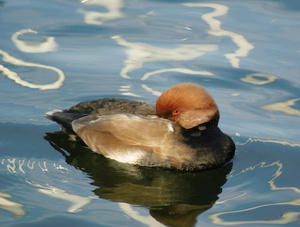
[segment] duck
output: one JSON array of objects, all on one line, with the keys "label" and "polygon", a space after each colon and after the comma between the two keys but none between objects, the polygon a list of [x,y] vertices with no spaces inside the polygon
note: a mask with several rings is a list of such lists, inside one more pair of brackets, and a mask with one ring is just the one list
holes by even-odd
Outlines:
[{"label": "duck", "polygon": [[205,88],[198,84],[190,82],[175,85],[164,92],[158,98],[155,105],[144,101],[119,98],[105,98],[82,102],[64,110],[55,110],[45,113],[46,117],[60,125],[62,131],[69,135],[70,140],[81,141],[91,150],[110,159],[120,162],[138,166],[180,170],[187,171],[206,170],[222,166],[231,160],[235,153],[235,145],[231,137],[222,132],[218,126],[220,114],[215,101]]}]

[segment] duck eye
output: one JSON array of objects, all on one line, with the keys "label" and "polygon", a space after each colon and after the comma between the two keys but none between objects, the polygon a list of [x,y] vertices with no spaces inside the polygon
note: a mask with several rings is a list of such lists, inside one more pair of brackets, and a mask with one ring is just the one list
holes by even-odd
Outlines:
[{"label": "duck eye", "polygon": [[180,111],[179,109],[175,109],[172,113],[173,115],[177,115],[181,112]]}]

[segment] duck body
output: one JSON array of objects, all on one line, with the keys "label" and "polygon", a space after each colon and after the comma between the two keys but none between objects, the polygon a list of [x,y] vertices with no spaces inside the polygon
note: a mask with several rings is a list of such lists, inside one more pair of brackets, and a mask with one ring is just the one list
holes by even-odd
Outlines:
[{"label": "duck body", "polygon": [[[83,102],[63,111],[53,111],[46,113],[46,117],[56,122],[61,126],[63,131],[71,136],[71,138],[80,138],[91,150],[104,156],[120,162],[149,167],[158,167],[190,171],[195,170],[202,170],[221,166],[233,158],[235,150],[235,146],[231,138],[222,132],[218,127],[219,114],[218,110],[214,110],[212,115],[210,110],[205,112],[208,117],[201,113],[198,121],[190,120],[185,112],[184,108],[180,109],[181,113],[177,114],[179,108],[175,107],[173,116],[165,117],[160,116],[170,114],[171,109],[167,108],[161,112],[161,107],[158,112],[158,103],[155,105],[141,101],[111,98],[105,98],[92,101]],[[183,118],[178,120],[177,117],[182,113]],[[185,128],[177,122],[183,122]]]}]

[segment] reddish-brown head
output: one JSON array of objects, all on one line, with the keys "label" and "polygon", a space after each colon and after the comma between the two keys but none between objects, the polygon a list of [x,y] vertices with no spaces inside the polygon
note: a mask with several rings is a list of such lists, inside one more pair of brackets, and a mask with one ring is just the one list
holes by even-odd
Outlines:
[{"label": "reddish-brown head", "polygon": [[[159,117],[165,118],[175,122],[184,128],[188,129],[196,126],[210,121],[216,118],[218,119],[218,109],[216,103],[210,95],[204,88],[197,84],[191,83],[183,83],[172,87],[160,95],[156,103],[156,112]],[[215,123],[218,124],[218,122]]]}]

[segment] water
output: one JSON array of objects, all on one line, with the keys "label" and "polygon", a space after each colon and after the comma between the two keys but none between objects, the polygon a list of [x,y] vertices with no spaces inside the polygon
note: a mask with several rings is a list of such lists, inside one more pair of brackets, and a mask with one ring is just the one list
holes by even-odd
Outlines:
[{"label": "water", "polygon": [[[45,1],[23,0],[19,1],[0,1],[0,66],[0,130],[0,206],[1,226],[50,226],[56,225],[93,226],[241,226],[247,224],[251,226],[294,226],[300,223],[300,183],[298,179],[300,151],[299,132],[300,124],[299,91],[300,1],[216,1],[210,2],[109,0],[105,1]],[[234,138],[238,151],[232,162],[219,169],[198,173],[182,173],[133,167],[112,161],[92,153],[83,146],[68,141],[56,125],[44,118],[44,113],[53,109],[62,109],[84,100],[102,97],[123,97],[154,102],[159,94],[171,86],[184,81],[193,81],[206,87],[218,103],[221,113],[220,128]]]}]

